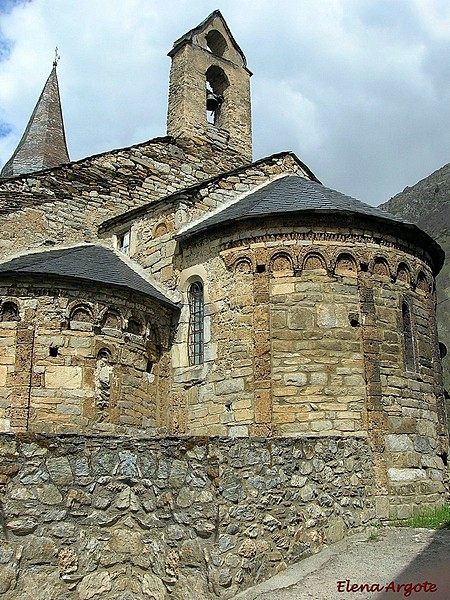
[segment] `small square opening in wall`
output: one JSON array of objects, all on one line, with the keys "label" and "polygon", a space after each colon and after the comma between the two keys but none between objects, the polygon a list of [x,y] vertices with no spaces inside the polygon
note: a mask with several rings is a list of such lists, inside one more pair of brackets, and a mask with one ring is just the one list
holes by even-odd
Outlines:
[{"label": "small square opening in wall", "polygon": [[49,356],[52,357],[56,357],[58,356],[59,348],[55,346],[51,346],[49,349]]},{"label": "small square opening in wall", "polygon": [[259,273],[264,273],[266,270],[266,265],[264,264],[258,264],[256,267],[256,272]]}]

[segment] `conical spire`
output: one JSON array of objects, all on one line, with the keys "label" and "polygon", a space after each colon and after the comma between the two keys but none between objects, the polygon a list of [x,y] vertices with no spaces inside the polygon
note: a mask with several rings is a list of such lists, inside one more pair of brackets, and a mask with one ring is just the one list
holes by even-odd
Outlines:
[{"label": "conical spire", "polygon": [[10,159],[4,166],[0,175],[6,177],[25,174],[57,166],[70,161],[66,142],[56,70],[58,57],[57,53],[52,69],[18,146]]}]

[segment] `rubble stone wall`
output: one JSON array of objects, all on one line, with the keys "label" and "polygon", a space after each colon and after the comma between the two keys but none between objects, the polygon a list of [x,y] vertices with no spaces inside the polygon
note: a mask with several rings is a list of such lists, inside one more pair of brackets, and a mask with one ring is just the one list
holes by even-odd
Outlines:
[{"label": "rubble stone wall", "polygon": [[48,244],[91,242],[98,239],[97,230],[100,223],[114,216],[165,196],[225,171],[240,167],[246,162],[238,153],[206,143],[197,144],[188,139],[158,138],[145,144],[106,153],[46,171],[0,181],[0,221],[2,232],[0,243],[0,257]]},{"label": "rubble stone wall", "polygon": [[5,600],[46,600],[60,598],[71,600],[101,600],[122,598],[127,590],[135,599],[192,600],[234,597],[239,590],[263,580],[291,564],[354,531],[361,530],[375,519],[371,452],[366,438],[241,439],[199,438],[173,439],[138,439],[86,436],[0,435],[0,494],[3,522],[0,531],[0,593]]}]

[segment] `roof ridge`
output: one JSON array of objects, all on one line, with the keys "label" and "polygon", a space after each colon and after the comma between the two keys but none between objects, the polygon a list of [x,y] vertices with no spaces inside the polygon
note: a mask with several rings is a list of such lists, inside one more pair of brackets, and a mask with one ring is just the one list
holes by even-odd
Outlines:
[{"label": "roof ridge", "polygon": [[191,29],[181,36],[174,42],[171,50],[169,51],[168,56],[172,57],[183,44],[187,43],[192,39],[194,35],[200,32],[212,21],[217,17],[221,19],[223,25],[226,32],[229,37],[231,42],[242,59],[245,68],[247,68],[247,60],[242,50],[236,41],[227,23],[220,10],[216,9],[210,14],[200,23],[195,27]]}]

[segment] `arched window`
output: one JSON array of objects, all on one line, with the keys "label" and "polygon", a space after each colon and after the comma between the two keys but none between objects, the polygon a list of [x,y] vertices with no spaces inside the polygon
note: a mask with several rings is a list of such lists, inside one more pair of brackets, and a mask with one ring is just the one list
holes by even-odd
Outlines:
[{"label": "arched window", "polygon": [[415,371],[416,366],[415,363],[414,346],[411,317],[409,307],[406,302],[403,302],[402,307],[402,331],[403,335],[404,357],[404,365],[406,371]]},{"label": "arched window", "polygon": [[203,286],[201,282],[195,282],[190,285],[188,292],[189,312],[188,354],[190,365],[198,365],[203,363],[204,359],[204,297]]},{"label": "arched window", "polygon": [[92,330],[93,321],[93,317],[92,312],[89,306],[85,305],[78,305],[73,307],[70,313],[69,322],[69,328],[72,330],[79,330],[88,331]]},{"label": "arched window", "polygon": [[107,310],[103,316],[102,321],[101,328],[107,328],[115,330],[120,330],[122,326],[121,323],[121,319],[119,313],[114,310]]}]

